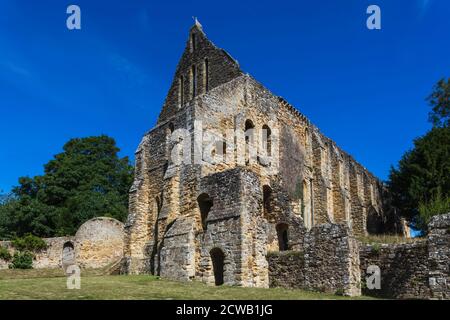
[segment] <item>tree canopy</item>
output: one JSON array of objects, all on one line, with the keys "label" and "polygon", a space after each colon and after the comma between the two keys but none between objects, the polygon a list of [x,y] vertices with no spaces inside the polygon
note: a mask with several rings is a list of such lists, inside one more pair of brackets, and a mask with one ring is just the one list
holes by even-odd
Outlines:
[{"label": "tree canopy", "polygon": [[393,204],[401,214],[411,220],[416,228],[426,231],[426,224],[433,215],[446,213],[450,212],[450,132],[449,123],[450,105],[449,101],[450,95],[450,78],[449,81],[441,80],[436,84],[433,92],[428,99],[432,108],[428,118],[434,126],[429,132],[415,140],[413,149],[405,153],[399,162],[398,168],[391,168],[388,184],[393,198]]},{"label": "tree canopy", "polygon": [[30,233],[43,237],[47,237],[74,234],[79,226],[89,219],[99,216],[108,216],[124,221],[127,215],[128,207],[128,192],[133,179],[133,169],[127,157],[119,158],[118,154],[119,150],[113,138],[102,136],[72,139],[65,144],[62,153],[58,154],[44,166],[44,174],[40,176],[19,178],[19,185],[13,189],[12,193],[0,206],[0,238],[10,238]]},{"label": "tree canopy", "polygon": [[448,127],[450,123],[450,78],[448,78],[447,81],[444,79],[439,80],[435,86],[433,92],[428,98],[429,103],[433,107],[429,114],[429,120],[433,125],[435,127]]}]

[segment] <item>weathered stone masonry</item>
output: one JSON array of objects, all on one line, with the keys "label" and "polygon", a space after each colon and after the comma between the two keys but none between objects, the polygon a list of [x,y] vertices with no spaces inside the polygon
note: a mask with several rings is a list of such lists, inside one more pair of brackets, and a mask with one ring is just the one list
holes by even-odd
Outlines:
[{"label": "weathered stone masonry", "polygon": [[[309,286],[326,286],[340,288],[348,294],[359,294],[355,287],[359,275],[348,255],[357,251],[352,236],[383,231],[385,221],[382,195],[383,187],[381,182],[322,133],[308,119],[282,98],[273,94],[249,75],[242,72],[237,62],[227,53],[209,41],[198,22],[191,28],[185,50],[177,67],[174,78],[156,126],[144,136],[137,150],[135,180],[130,192],[130,211],[126,227],[123,273],[153,273],[169,278],[184,280],[197,279],[209,283],[267,287],[269,283],[267,251],[310,250],[311,256],[318,255],[320,250],[333,251],[343,255],[337,263],[346,270],[339,274],[340,279],[322,279],[323,283],[315,283],[309,279]],[[329,245],[323,232],[336,233],[341,241]],[[192,163],[178,162],[173,159],[185,156]],[[215,143],[208,142],[208,134]],[[322,230],[321,224],[329,225]],[[217,160],[224,156],[226,161]]]},{"label": "weathered stone masonry", "polygon": [[[70,265],[76,264],[83,269],[95,269],[107,267],[111,267],[115,264],[119,265],[123,257],[124,241],[123,223],[112,218],[98,217],[90,220],[81,225],[77,232],[74,236],[51,238],[43,239],[48,244],[45,250],[36,253],[33,263],[33,268],[40,269],[46,269],[65,268]],[[10,241],[1,241],[0,245],[6,247],[13,254],[15,250]],[[5,261],[0,259],[0,269],[7,269],[11,261]]]}]

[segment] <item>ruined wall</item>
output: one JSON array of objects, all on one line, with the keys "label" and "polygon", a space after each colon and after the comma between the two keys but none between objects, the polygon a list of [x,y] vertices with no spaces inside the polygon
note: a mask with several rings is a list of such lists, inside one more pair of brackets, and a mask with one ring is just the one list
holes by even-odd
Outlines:
[{"label": "ruined wall", "polygon": [[237,168],[232,170],[218,173],[204,178],[201,184],[201,191],[208,194],[214,202],[207,219],[207,229],[198,234],[199,254],[199,262],[198,275],[201,280],[210,284],[214,284],[214,278],[210,253],[215,248],[219,248],[225,255],[224,272],[224,283],[234,285],[268,287],[268,280],[266,254],[266,241],[265,225],[261,215],[262,194],[257,176],[251,172]]},{"label": "ruined wall", "polygon": [[[47,238],[43,239],[47,244],[47,248],[39,252],[36,252],[33,262],[33,268],[40,269],[49,269],[65,267],[69,264],[76,264],[83,269],[88,268],[100,268],[108,266],[118,262],[122,259],[124,246],[123,237],[123,224],[115,219],[102,217],[92,219],[86,222],[80,227],[75,236],[67,237]],[[13,255],[15,250],[10,241],[2,241],[0,245],[7,247]],[[0,259],[0,269],[7,269],[10,262],[4,261]],[[63,250],[70,247],[70,252]],[[66,259],[71,259],[71,261],[65,260]]]},{"label": "ruined wall", "polygon": [[121,260],[123,256],[124,240],[123,225],[120,221],[110,218],[100,217],[98,218],[94,218],[84,223],[78,230],[74,238],[75,250],[75,262],[82,268],[102,268]]},{"label": "ruined wall", "polygon": [[428,259],[427,244],[424,240],[423,242],[393,245],[385,244],[379,246],[363,245],[360,251],[362,283],[365,283],[367,275],[367,267],[370,265],[375,265],[379,267],[381,272],[381,290],[367,289],[366,285],[363,285],[363,293],[367,295],[396,298],[427,298],[430,294],[428,286]]},{"label": "ruined wall", "polygon": [[269,252],[267,256],[269,271],[269,287],[275,287],[306,289],[305,280],[305,270],[304,253],[301,251],[282,251],[280,252]]},{"label": "ruined wall", "polygon": [[[66,242],[74,241],[74,237],[58,237],[56,238],[49,238],[43,239],[47,244],[47,249],[36,253],[36,256],[33,262],[33,268],[39,269],[44,268],[58,268],[62,267],[62,259],[63,247]],[[15,249],[10,241],[1,241],[0,245],[7,248],[13,256],[15,252]],[[7,269],[11,261],[5,261],[0,258],[0,269]]]},{"label": "ruined wall", "polygon": [[450,272],[449,268],[450,254],[450,214],[434,216],[428,226],[428,235],[426,239],[412,243],[399,244],[363,245],[360,250],[361,282],[365,282],[368,265],[375,265],[379,267],[381,272],[381,289],[375,289],[369,290],[363,286],[363,294],[394,298],[419,299],[450,299]]},{"label": "ruined wall", "polygon": [[360,285],[360,277],[358,244],[352,236],[350,231],[346,225],[328,224],[324,224],[313,227],[305,236],[304,251],[272,252],[268,255],[269,269],[269,279],[271,286],[278,286],[290,288],[297,288],[327,292],[353,296],[357,296],[361,294]]},{"label": "ruined wall", "polygon": [[427,240],[428,242],[429,276],[429,284],[432,298],[441,299],[450,299],[450,213],[433,217],[428,226],[429,232]]},{"label": "ruined wall", "polygon": [[355,296],[360,295],[360,280],[359,257],[358,245],[347,226],[343,225],[329,224],[324,224],[315,227],[306,235],[304,244],[305,262],[305,281],[306,287],[331,292],[340,292],[346,295]]}]

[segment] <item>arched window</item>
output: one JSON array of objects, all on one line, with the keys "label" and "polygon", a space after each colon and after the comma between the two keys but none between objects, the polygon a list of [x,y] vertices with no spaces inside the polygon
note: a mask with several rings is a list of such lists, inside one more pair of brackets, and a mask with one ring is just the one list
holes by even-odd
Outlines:
[{"label": "arched window", "polygon": [[201,216],[202,227],[205,232],[207,229],[207,218],[212,206],[213,206],[213,202],[209,195],[205,193],[202,193],[197,199],[198,205],[200,210]]},{"label": "arched window", "polygon": [[170,131],[170,133],[173,133],[175,129],[173,123],[169,123],[168,127]]},{"label": "arched window", "polygon": [[215,248],[210,251],[210,253],[213,269],[215,281],[215,285],[219,286],[223,284],[224,282],[224,264],[225,256],[222,250],[218,248]]},{"label": "arched window", "polygon": [[197,70],[196,65],[192,65],[190,74],[191,80],[190,78],[191,88],[191,99],[192,99],[196,96],[197,86]]},{"label": "arched window", "polygon": [[227,146],[226,142],[222,140],[223,141],[217,141],[215,144],[215,148],[217,151],[216,153],[220,156],[222,157],[226,155],[227,147]]},{"label": "arched window", "polygon": [[179,97],[179,108],[183,107],[184,103],[184,93],[185,81],[184,76],[181,76],[179,80],[179,91],[178,89]]},{"label": "arched window", "polygon": [[367,212],[366,226],[367,232],[370,234],[378,234],[382,233],[382,227],[383,227],[381,215],[378,214],[378,213],[373,206],[369,206],[368,213]]},{"label": "arched window", "polygon": [[277,235],[278,237],[279,249],[280,251],[284,251],[289,250],[288,239],[288,225],[284,223],[281,223],[276,226]]},{"label": "arched window", "polygon": [[271,206],[272,190],[270,186],[266,185],[264,185],[263,188],[263,207],[265,217],[266,215],[271,213]]},{"label": "arched window", "polygon": [[263,133],[263,138],[262,136],[263,142],[263,148],[265,149],[267,156],[271,156],[271,149],[272,143],[271,138],[272,140],[271,133],[271,129],[266,125],[265,124],[262,128],[263,130],[262,135]]},{"label": "arched window", "polygon": [[196,33],[192,33],[191,36],[191,52],[194,52],[197,48],[197,35]]},{"label": "arched window", "polygon": [[310,133],[308,128],[305,128],[305,133],[304,131],[305,137],[305,150],[306,162],[308,166],[312,166],[312,149],[311,138]]},{"label": "arched window", "polygon": [[254,130],[255,126],[251,120],[247,119],[245,123],[245,160],[247,165],[250,161],[251,148],[253,148],[254,138]]},{"label": "arched window", "polygon": [[310,181],[304,179],[303,184],[303,201],[302,206],[304,225],[308,230],[312,227],[312,215],[311,194],[311,186]]}]

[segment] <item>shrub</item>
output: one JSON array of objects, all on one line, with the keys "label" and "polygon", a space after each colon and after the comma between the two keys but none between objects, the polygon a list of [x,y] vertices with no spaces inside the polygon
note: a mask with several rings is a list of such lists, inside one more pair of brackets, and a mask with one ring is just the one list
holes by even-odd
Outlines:
[{"label": "shrub", "polygon": [[372,244],[372,248],[371,250],[372,254],[375,254],[376,255],[380,253],[381,249],[381,245],[377,243],[373,243],[375,244]]},{"label": "shrub", "polygon": [[17,250],[22,251],[26,251],[35,252],[40,251],[47,248],[47,243],[42,239],[38,237],[31,234],[28,234],[23,237],[19,238],[15,238],[12,242],[12,244]]},{"label": "shrub", "polygon": [[423,202],[419,204],[419,212],[420,220],[419,224],[421,224],[422,228],[426,230],[426,226],[430,221],[433,216],[450,212],[450,197],[444,197],[440,191],[428,202]]},{"label": "shrub", "polygon": [[0,246],[0,259],[7,261],[10,261],[12,257],[10,253],[7,248],[6,248],[2,246]]},{"label": "shrub", "polygon": [[34,257],[34,256],[35,255],[30,252],[27,251],[23,252],[16,252],[13,257],[12,262],[9,266],[10,269],[32,269],[32,265]]}]

